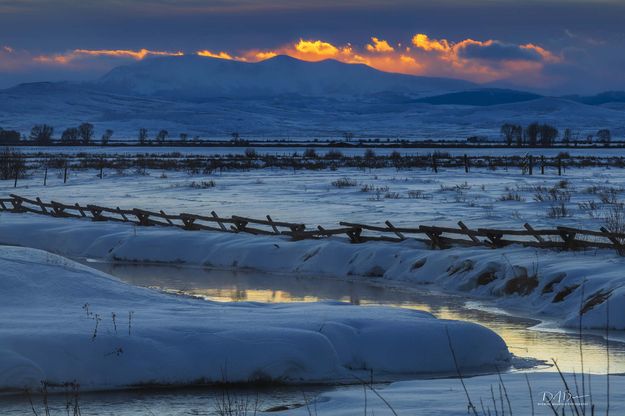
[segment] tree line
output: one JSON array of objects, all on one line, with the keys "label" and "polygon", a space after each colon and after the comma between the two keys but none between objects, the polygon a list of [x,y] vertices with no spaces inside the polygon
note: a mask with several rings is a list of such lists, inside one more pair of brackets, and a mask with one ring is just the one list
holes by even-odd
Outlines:
[{"label": "tree line", "polygon": [[[549,124],[534,122],[525,127],[518,124],[505,123],[501,126],[500,131],[502,138],[507,145],[521,147],[525,146],[532,147],[548,147],[553,146],[560,135],[559,129]],[[580,143],[590,144],[597,143],[605,146],[609,146],[612,139],[612,135],[610,129],[601,129],[597,131],[595,135],[587,135],[585,139],[581,140],[570,128],[566,128],[563,133],[560,142],[565,145]]]}]

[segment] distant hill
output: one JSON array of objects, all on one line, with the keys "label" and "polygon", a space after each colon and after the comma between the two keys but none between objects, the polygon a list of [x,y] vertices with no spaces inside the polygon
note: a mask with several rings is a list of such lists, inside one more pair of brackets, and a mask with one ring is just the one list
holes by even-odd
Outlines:
[{"label": "distant hill", "polygon": [[521,91],[501,89],[478,89],[476,90],[464,91],[445,94],[421,98],[415,101],[417,102],[427,103],[435,105],[457,105],[480,106],[487,106],[504,104],[534,100],[543,97],[539,95]]},{"label": "distant hill", "polygon": [[612,103],[625,103],[625,91],[609,91],[590,96],[577,96],[579,95],[566,96],[565,98],[582,103],[590,105],[600,105]]},{"label": "distant hill", "polygon": [[177,56],[152,58],[114,69],[92,84],[96,87],[111,92],[120,92],[148,96],[157,96],[194,99],[217,97],[253,98],[287,95],[316,96],[359,96],[383,93],[390,93],[420,96],[475,88],[475,84],[467,81],[445,78],[425,77],[383,72],[362,64],[347,64],[332,60],[309,62],[286,56],[278,56],[261,62],[251,63],[195,56]]}]

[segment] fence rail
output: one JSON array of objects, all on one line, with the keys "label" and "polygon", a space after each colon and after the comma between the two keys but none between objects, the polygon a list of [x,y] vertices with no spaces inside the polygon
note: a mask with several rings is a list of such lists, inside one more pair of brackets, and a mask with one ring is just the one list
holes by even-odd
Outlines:
[{"label": "fence rail", "polygon": [[62,218],[81,218],[96,221],[114,221],[134,224],[138,226],[153,226],[176,227],[186,230],[203,230],[260,235],[277,235],[290,236],[293,240],[318,239],[344,234],[352,243],[362,243],[372,241],[400,242],[410,239],[424,242],[434,249],[444,249],[456,245],[501,248],[512,244],[549,249],[574,250],[599,248],[615,250],[620,256],[625,256],[625,233],[612,232],[603,227],[598,230],[590,230],[567,227],[557,227],[553,229],[535,229],[529,224],[524,224],[524,229],[470,228],[461,221],[457,222],[459,228],[421,225],[414,227],[399,227],[386,220],[383,225],[371,225],[341,221],[338,228],[329,229],[319,226],[315,228],[307,229],[305,224],[280,221],[275,221],[268,215],[263,219],[255,219],[241,216],[221,217],[213,210],[209,216],[188,213],[170,214],[160,210],[158,212],[136,208],[130,209],[113,208],[90,204],[85,205],[60,203],[56,201],[44,202],[38,196],[34,199],[12,194],[7,198],[0,198],[0,211],[19,213],[32,213]]}]

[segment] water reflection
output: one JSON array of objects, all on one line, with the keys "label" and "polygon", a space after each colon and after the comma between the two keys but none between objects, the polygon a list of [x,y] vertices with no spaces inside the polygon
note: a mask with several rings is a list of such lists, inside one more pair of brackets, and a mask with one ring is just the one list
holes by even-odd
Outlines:
[{"label": "water reflection", "polygon": [[[153,287],[168,291],[196,296],[212,301],[227,302],[251,301],[272,303],[279,302],[312,302],[322,300],[337,300],[360,305],[387,305],[428,311],[440,318],[465,320],[478,323],[490,328],[501,336],[515,355],[549,361],[554,357],[564,371],[580,371],[579,335],[557,331],[543,331],[533,328],[538,322],[534,320],[510,316],[490,308],[484,303],[468,302],[463,297],[440,293],[424,287],[410,286],[404,283],[389,286],[389,282],[372,281],[360,282],[326,278],[300,277],[261,273],[254,271],[232,271],[160,265],[156,266],[89,262],[90,266],[100,269],[134,285]],[[590,333],[583,336],[584,369],[594,373],[606,373],[606,351],[605,342],[599,335]],[[625,372],[625,333],[620,331],[610,334],[615,341],[610,343],[610,372]],[[552,366],[540,366],[538,371],[555,371]]]}]

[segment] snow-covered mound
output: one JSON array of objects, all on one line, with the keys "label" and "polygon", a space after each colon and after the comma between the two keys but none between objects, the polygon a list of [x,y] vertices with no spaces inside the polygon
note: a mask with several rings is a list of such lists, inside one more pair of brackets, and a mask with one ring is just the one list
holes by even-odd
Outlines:
[{"label": "snow-covered mound", "polygon": [[561,252],[513,246],[497,250],[486,248],[455,248],[444,250],[431,250],[424,243],[408,240],[401,243],[372,242],[363,244],[351,244],[343,238],[296,241],[281,237],[267,237],[215,232],[188,232],[176,229],[158,227],[142,228],[135,231],[129,225],[6,213],[0,222],[0,242],[51,250],[63,255],[125,261],[181,263],[226,268],[250,268],[269,272],[322,274],[339,277],[356,276],[422,283],[435,283],[444,288],[497,299],[501,306],[522,310],[537,317],[554,319],[561,325],[576,328],[579,324],[580,308],[582,312],[582,325],[587,328],[605,329],[609,309],[609,324],[612,329],[625,330],[625,259],[611,250],[582,252]]},{"label": "snow-covered mound", "polygon": [[379,377],[416,373],[453,373],[455,368],[448,342],[451,338],[460,367],[468,370],[492,370],[497,366],[507,366],[510,356],[503,340],[493,332],[479,325],[457,321],[439,320],[425,312],[379,307],[360,307],[342,303],[278,304],[241,303],[223,304],[162,293],[125,284],[110,276],[44,251],[18,247],[0,247],[0,390],[34,388],[42,381],[53,383],[77,382],[85,390],[116,388],[146,384],[177,384],[260,381],[305,382],[352,381],[371,370]]},{"label": "snow-covered mound", "polygon": [[287,56],[278,56],[261,62],[251,63],[190,55],[146,59],[133,64],[115,68],[94,84],[106,90],[143,95],[152,95],[182,98],[237,97],[270,97],[288,94],[309,96],[366,95],[387,92],[420,95],[428,93],[466,89],[475,85],[469,82],[453,79],[415,76],[383,72],[362,64],[348,64],[333,60],[314,62],[303,61]]}]

